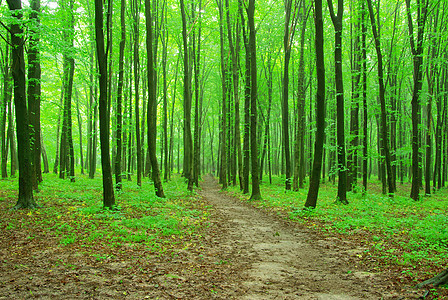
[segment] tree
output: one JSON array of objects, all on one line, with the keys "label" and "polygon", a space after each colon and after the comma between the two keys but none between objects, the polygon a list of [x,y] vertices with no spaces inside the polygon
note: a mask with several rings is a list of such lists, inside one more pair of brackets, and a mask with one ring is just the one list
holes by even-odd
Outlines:
[{"label": "tree", "polygon": [[346,196],[347,186],[347,176],[345,143],[344,118],[344,97],[343,82],[342,59],[342,40],[343,4],[343,0],[338,0],[337,10],[337,14],[335,14],[332,0],[327,0],[332,21],[335,33],[335,51],[334,55],[335,67],[335,73],[337,112],[337,145],[338,167],[339,176],[338,185],[338,192],[337,201],[348,205],[348,201]]},{"label": "tree", "polygon": [[40,12],[40,0],[31,0],[30,5],[32,10],[30,14],[30,32],[28,52],[28,87],[27,91],[30,128],[30,140],[32,156],[32,168],[34,185],[34,189],[38,191],[38,183],[42,182],[41,159],[41,141],[40,137],[41,133],[40,114],[41,82],[40,51],[39,49],[40,45],[40,20],[39,16]]},{"label": "tree", "polygon": [[119,46],[119,59],[118,82],[117,92],[116,111],[116,120],[117,124],[116,135],[116,142],[117,152],[115,160],[115,186],[117,190],[121,190],[122,186],[122,165],[121,163],[122,157],[122,104],[123,89],[124,77],[124,53],[126,38],[125,6],[125,1],[123,0],[120,3],[120,16],[121,34],[121,38]]},{"label": "tree", "polygon": [[110,36],[110,21],[112,9],[111,2],[110,0],[107,1],[106,34],[108,47],[105,50],[105,43],[103,27],[103,2],[100,0],[95,0],[95,30],[99,77],[99,86],[100,90],[99,99],[100,136],[101,150],[101,160],[103,180],[103,206],[110,209],[114,207],[115,201],[111,168],[109,137],[109,116],[107,99],[108,89],[107,75],[108,73],[107,66]]},{"label": "tree", "polygon": [[72,182],[75,182],[74,171],[74,154],[72,130],[72,98],[73,90],[74,70],[75,66],[73,46],[74,40],[74,14],[73,16],[74,1],[70,0],[69,5],[63,5],[64,9],[64,14],[68,21],[67,27],[63,34],[63,39],[66,44],[63,50],[63,118],[61,137],[59,158],[60,162],[59,178],[64,179],[67,172]]},{"label": "tree", "polygon": [[290,149],[289,126],[289,108],[288,104],[289,100],[289,64],[291,56],[291,45],[293,41],[295,31],[295,27],[297,23],[296,12],[298,3],[296,0],[294,12],[292,16],[293,19],[290,25],[292,4],[292,0],[285,0],[285,23],[283,43],[284,51],[284,68],[283,81],[282,106],[282,132],[283,134],[285,162],[285,170],[286,174],[285,189],[290,191],[291,187],[291,160]]},{"label": "tree", "polygon": [[374,36],[375,46],[378,61],[377,65],[379,88],[379,98],[381,109],[381,144],[384,151],[386,167],[387,175],[387,182],[389,195],[392,196],[395,191],[392,179],[392,172],[388,133],[387,116],[386,109],[385,90],[383,68],[383,56],[382,56],[380,40],[376,25],[373,9],[372,2],[371,0],[367,0],[367,3],[370,17],[373,36]]},{"label": "tree", "polygon": [[24,57],[24,43],[23,30],[21,26],[22,12],[21,0],[7,0],[8,6],[13,16],[18,21],[13,23],[10,27],[12,51],[12,67],[11,71],[14,82],[14,101],[16,113],[16,127],[19,170],[19,193],[17,202],[13,209],[30,208],[39,208],[33,197],[33,174],[31,169],[32,159],[29,151],[30,145],[28,115],[26,100],[25,62]]},{"label": "tree", "polygon": [[314,147],[314,156],[309,189],[305,206],[307,208],[315,208],[317,203],[317,198],[319,189],[322,164],[323,144],[325,133],[325,76],[324,53],[323,23],[322,14],[322,0],[315,0],[314,2],[315,42],[316,60],[317,80],[316,103],[316,137]]},{"label": "tree", "polygon": [[256,34],[254,18],[255,8],[255,0],[249,0],[247,12],[249,31],[249,38],[250,60],[250,74],[251,78],[250,95],[250,110],[251,114],[250,131],[251,172],[252,180],[252,191],[250,199],[253,200],[257,200],[261,199],[261,195],[259,183],[258,160],[257,130],[257,72],[256,49]]},{"label": "tree", "polygon": [[410,196],[412,199],[417,201],[419,198],[419,193],[421,178],[421,174],[419,164],[420,157],[419,150],[420,105],[419,100],[423,82],[423,44],[425,27],[428,11],[429,0],[416,0],[417,20],[417,38],[415,41],[414,30],[414,25],[412,17],[410,0],[406,0],[406,7],[408,24],[410,45],[413,58],[413,81],[414,81],[412,98],[411,102],[412,112],[411,111],[412,119],[412,183]]},{"label": "tree", "polygon": [[153,49],[153,29],[151,13],[151,0],[145,0],[145,8],[146,28],[147,36],[146,34],[147,57],[148,83],[148,97],[147,120],[147,124],[148,128],[147,132],[148,148],[148,154],[150,159],[152,170],[152,177],[154,184],[155,192],[156,196],[163,198],[165,197],[161,179],[159,167],[156,155],[156,118],[157,114],[156,110],[157,104],[155,84],[156,79],[154,74]]},{"label": "tree", "polygon": [[[135,0],[131,0],[131,8],[133,16],[133,63],[134,79],[135,119],[135,130],[137,161],[137,185],[141,187],[143,161],[142,156],[142,150],[140,130],[140,108],[139,99],[140,91],[139,87],[140,81],[140,74],[139,51],[139,22],[140,8],[139,1]],[[150,81],[149,82],[148,86],[152,86],[154,82]],[[148,140],[148,146],[152,143]],[[147,22],[151,21],[147,17]],[[152,95],[149,96],[150,100]]]}]

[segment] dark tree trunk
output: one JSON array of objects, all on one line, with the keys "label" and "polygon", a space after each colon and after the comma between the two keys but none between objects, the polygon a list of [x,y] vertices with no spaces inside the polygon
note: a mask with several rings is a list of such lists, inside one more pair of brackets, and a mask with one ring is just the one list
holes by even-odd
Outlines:
[{"label": "dark tree trunk", "polygon": [[294,152],[295,161],[293,185],[293,190],[297,192],[300,187],[300,189],[304,188],[305,166],[305,130],[306,126],[305,124],[306,120],[305,113],[305,96],[306,91],[305,82],[305,66],[304,62],[305,40],[306,26],[308,15],[305,10],[306,5],[303,5],[304,11],[302,17],[300,44],[300,48],[298,72],[298,77],[297,81],[298,85],[297,92],[298,97],[297,104],[297,126],[296,130],[295,153]]},{"label": "dark tree trunk", "polygon": [[388,134],[387,115],[386,110],[385,95],[385,91],[383,69],[383,59],[381,49],[380,41],[376,27],[373,9],[371,0],[367,0],[368,8],[371,21],[372,30],[375,42],[375,48],[377,53],[378,63],[377,70],[378,68],[379,94],[379,99],[381,107],[381,134],[382,146],[384,150],[385,161],[387,174],[387,182],[389,195],[392,196],[395,191],[395,188],[393,184],[392,177],[391,159]]},{"label": "dark tree trunk", "polygon": [[[133,9],[133,16],[134,20],[133,25],[133,34],[134,48],[133,46],[134,81],[135,117],[135,128],[136,146],[137,168],[137,185],[141,187],[142,173],[142,167],[143,163],[142,158],[142,149],[140,131],[140,120],[139,89],[140,78],[139,51],[139,21],[140,9],[139,2],[135,0],[132,5]],[[148,84],[152,85],[151,80]],[[151,1],[147,0],[144,2]]]},{"label": "dark tree trunk", "polygon": [[30,140],[32,160],[33,184],[35,190],[38,191],[38,183],[42,182],[41,159],[40,129],[41,131],[40,117],[41,78],[40,55],[39,47],[40,39],[40,21],[39,17],[40,11],[40,0],[31,0],[30,5],[32,10],[30,14],[28,58],[28,87],[27,91],[28,95],[28,105],[30,128]]},{"label": "dark tree trunk", "polygon": [[322,163],[323,144],[325,133],[325,77],[324,50],[322,7],[322,0],[314,0],[315,9],[314,15],[315,27],[315,43],[316,59],[317,81],[316,106],[316,138],[314,148],[314,156],[309,189],[305,206],[307,208],[315,208],[317,203],[317,199],[319,188]]},{"label": "dark tree trunk", "polygon": [[[99,75],[99,86],[100,88],[99,103],[100,133],[101,153],[101,158],[103,181],[103,206],[106,208],[114,208],[115,203],[110,156],[108,111],[107,96],[108,92],[107,73],[108,49],[105,49],[105,44],[103,28],[103,2],[100,0],[95,0],[95,27],[97,52]],[[107,37],[109,42],[110,19],[112,7],[111,6],[111,1],[106,2],[108,6],[106,27]]]},{"label": "dark tree trunk", "polygon": [[268,87],[268,106],[265,119],[265,126],[263,146],[262,156],[260,162],[260,180],[262,180],[263,170],[265,157],[268,151],[268,146],[270,138],[270,121],[272,102],[273,86],[272,82],[273,82],[272,74],[273,72],[271,64],[271,57],[270,53],[268,53],[267,64],[267,68],[265,69],[267,85]]},{"label": "dark tree trunk", "polygon": [[[227,33],[231,57],[232,65],[232,72],[233,94],[235,114],[234,119],[234,139],[233,148],[236,152],[237,164],[238,176],[240,184],[240,189],[243,189],[242,160],[241,145],[240,122],[240,117],[239,110],[240,106],[238,89],[239,87],[239,75],[238,71],[239,63],[239,48],[240,50],[239,41],[240,33],[239,28],[239,24],[237,21],[236,28],[236,37],[235,46],[234,43],[233,38],[231,30],[231,23],[229,10],[229,1],[227,0],[225,2],[226,6],[227,26]],[[234,185],[236,182],[236,177],[234,177]]]},{"label": "dark tree trunk", "polygon": [[250,157],[250,147],[249,149],[250,141],[250,94],[251,88],[250,83],[251,79],[250,64],[250,54],[249,43],[247,34],[247,30],[244,17],[242,0],[239,0],[238,3],[239,11],[242,27],[246,58],[245,59],[245,102],[244,106],[243,145],[243,154],[242,152],[243,160],[243,194],[249,193],[249,179]]},{"label": "dark tree trunk", "polygon": [[[147,36],[146,34],[147,57],[148,83],[148,97],[147,120],[147,124],[148,128],[147,132],[148,150],[148,154],[151,162],[152,174],[156,196],[164,198],[165,196],[160,175],[159,166],[156,155],[156,128],[157,104],[155,84],[156,80],[155,73],[155,66],[153,52],[153,29],[151,11],[151,4],[150,0],[145,0],[145,6],[146,28]],[[181,0],[181,1],[183,5],[183,0]],[[191,136],[191,130],[190,132],[190,138]]]},{"label": "dark tree trunk", "polygon": [[419,191],[421,184],[421,174],[419,164],[420,160],[419,145],[420,107],[419,99],[422,87],[423,71],[423,45],[424,33],[429,1],[421,0],[416,0],[417,14],[417,40],[415,45],[414,34],[414,30],[410,4],[410,0],[406,0],[406,6],[408,21],[410,43],[413,59],[413,76],[414,82],[412,99],[411,103],[412,113],[411,111],[412,121],[412,183],[410,196],[412,199],[417,201],[419,198]]},{"label": "dark tree trunk", "polygon": [[227,149],[226,145],[227,141],[226,136],[227,126],[226,122],[227,118],[227,107],[226,103],[227,99],[226,73],[225,52],[224,46],[223,19],[223,9],[222,0],[219,0],[218,5],[219,14],[220,40],[220,47],[221,69],[222,100],[221,117],[220,136],[219,175],[220,183],[222,183],[222,188],[225,189],[227,188]]},{"label": "dark tree trunk", "polygon": [[349,204],[346,196],[347,188],[347,176],[346,159],[345,138],[344,121],[345,123],[344,112],[344,97],[343,82],[342,59],[342,33],[343,11],[343,0],[338,0],[337,10],[337,14],[334,13],[333,0],[327,0],[332,21],[334,26],[335,36],[335,52],[334,56],[335,64],[336,100],[337,112],[337,142],[338,164],[338,173],[339,173],[337,201],[338,201],[344,204]]},{"label": "dark tree trunk", "polygon": [[368,134],[367,136],[368,126],[367,95],[367,55],[366,48],[367,50],[366,41],[367,32],[366,19],[366,14],[365,3],[366,2],[362,1],[362,5],[361,28],[362,34],[361,38],[362,64],[361,72],[362,82],[362,90],[363,112],[363,168],[362,172],[363,180],[363,193],[366,193],[367,189],[368,171]]},{"label": "dark tree trunk", "polygon": [[120,8],[121,39],[119,45],[119,58],[118,81],[117,93],[116,108],[116,120],[117,124],[116,133],[116,142],[117,152],[115,160],[115,187],[118,191],[122,189],[122,151],[122,122],[122,97],[123,93],[124,73],[124,51],[126,39],[126,33],[125,10],[125,1],[121,1]]},{"label": "dark tree trunk", "polygon": [[12,51],[12,67],[11,71],[14,82],[14,98],[16,117],[16,128],[18,152],[19,172],[19,189],[18,200],[13,209],[30,208],[37,208],[38,206],[34,200],[33,195],[33,174],[31,169],[32,159],[29,151],[30,147],[29,131],[28,114],[26,100],[25,62],[24,55],[24,45],[23,30],[20,25],[20,20],[22,19],[21,4],[21,0],[6,0],[11,12],[18,22],[12,24],[10,28]]},{"label": "dark tree trunk", "polygon": [[180,0],[181,11],[182,21],[182,30],[184,57],[184,168],[183,173],[188,182],[188,190],[193,190],[192,166],[193,148],[192,142],[191,123],[191,107],[192,103],[191,86],[191,75],[189,71],[190,67],[187,30],[187,21],[186,17],[184,1]]},{"label": "dark tree trunk", "polygon": [[75,90],[76,94],[76,98],[77,114],[78,127],[79,137],[80,154],[81,174],[85,175],[84,174],[84,163],[83,148],[83,144],[82,125],[82,119],[79,104],[79,96],[77,90]]},{"label": "dark tree trunk", "polygon": [[42,131],[41,134],[41,138],[40,136],[41,141],[42,151],[42,159],[44,167],[43,173],[47,174],[48,172],[49,174],[49,165],[48,158],[45,146],[43,142],[42,135]]},{"label": "dark tree trunk", "polygon": [[[199,104],[200,97],[199,92],[200,87],[199,86],[200,56],[201,47],[201,11],[202,7],[201,5],[201,1],[199,1],[199,9],[198,22],[198,31],[196,35],[196,30],[193,31],[193,49],[192,53],[193,57],[194,72],[195,94],[195,111],[194,130],[193,161],[193,184],[198,187],[199,185],[200,159],[200,131],[199,124],[202,122],[200,118],[200,113],[201,115]],[[195,20],[194,10],[192,10],[192,16]]]},{"label": "dark tree trunk", "polygon": [[261,199],[261,195],[259,183],[258,160],[257,130],[257,71],[256,48],[256,34],[254,18],[255,8],[255,0],[249,0],[249,3],[247,11],[249,31],[249,36],[250,62],[251,84],[250,89],[251,93],[250,110],[251,114],[250,140],[251,167],[252,185],[252,193],[250,199],[253,200],[257,200]]},{"label": "dark tree trunk", "polygon": [[289,126],[289,65],[291,54],[291,43],[292,45],[295,29],[296,20],[295,15],[295,10],[293,16],[292,25],[290,25],[292,2],[292,0],[285,0],[285,23],[283,44],[284,50],[284,69],[283,80],[282,103],[282,118],[283,142],[285,161],[285,176],[286,174],[285,189],[287,190],[291,190],[291,160],[290,149]]},{"label": "dark tree trunk", "polygon": [[164,178],[164,182],[168,181],[170,172],[170,167],[169,160],[170,156],[169,154],[168,129],[168,98],[167,75],[167,60],[168,38],[167,19],[167,15],[166,4],[162,13],[163,14],[162,27],[162,39],[161,37],[162,45],[162,65],[163,87],[163,148],[164,158],[163,162]]}]

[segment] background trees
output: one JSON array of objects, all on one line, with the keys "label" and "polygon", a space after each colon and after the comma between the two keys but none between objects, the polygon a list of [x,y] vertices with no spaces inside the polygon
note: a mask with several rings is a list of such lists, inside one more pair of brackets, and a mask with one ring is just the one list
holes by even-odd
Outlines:
[{"label": "background trees", "polygon": [[[139,174],[152,177],[159,196],[163,196],[162,179],[169,180],[169,173],[183,173],[190,190],[203,172],[218,174],[223,187],[237,185],[255,198],[260,197],[258,188],[265,180],[264,174],[283,176],[288,190],[291,176],[294,190],[309,187],[309,207],[316,205],[319,180],[328,177],[342,185],[348,172],[347,190],[367,190],[367,181],[381,179],[390,194],[412,181],[411,196],[417,200],[424,180],[428,194],[444,186],[447,178],[446,81],[446,32],[447,4],[435,1],[347,1],[342,15],[342,0],[322,6],[322,20],[318,18],[321,1],[224,1],[207,2],[188,0],[145,1],[145,18],[139,17],[143,10],[143,3],[127,0],[105,3],[105,12],[88,1],[61,1],[44,3],[39,13],[38,1],[33,1],[22,12],[24,22],[17,20],[5,5],[1,6],[3,18],[1,49],[1,97],[0,116],[2,176],[14,175],[18,150],[12,131],[22,126],[12,118],[25,116],[11,105],[11,96],[20,97],[19,85],[11,83],[11,71],[18,66],[11,62],[19,49],[11,46],[15,43],[27,46],[29,56],[23,61],[28,89],[26,110],[31,150],[36,151],[30,166],[36,183],[40,181],[40,160],[43,155],[58,167],[60,173],[74,179],[75,170],[86,168],[92,178],[100,160],[102,172],[114,171],[118,188],[123,174],[140,184]],[[12,28],[26,32],[30,37],[21,42],[10,40]],[[105,37],[94,25],[100,10],[105,19],[96,22]],[[101,134],[101,155],[97,151],[98,127]],[[325,69],[335,73],[336,77],[323,75]],[[318,26],[306,20],[313,15]],[[114,193],[108,189],[109,201]],[[72,109],[72,100],[76,102],[76,109]],[[345,198],[341,188],[340,201]],[[326,43],[334,38],[336,43]],[[347,144],[347,152],[341,150]]]}]

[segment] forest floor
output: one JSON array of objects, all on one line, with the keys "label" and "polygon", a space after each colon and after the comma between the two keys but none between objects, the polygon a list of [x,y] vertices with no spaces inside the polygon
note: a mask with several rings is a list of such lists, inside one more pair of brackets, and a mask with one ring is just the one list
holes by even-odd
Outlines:
[{"label": "forest floor", "polygon": [[[419,299],[425,292],[396,284],[399,274],[385,270],[381,272],[358,259],[363,249],[356,241],[329,235],[285,219],[268,210],[255,208],[221,190],[215,179],[207,174],[198,191],[197,200],[209,207],[207,225],[202,228],[199,234],[179,238],[187,241],[164,251],[153,251],[128,243],[121,244],[115,248],[102,244],[100,240],[89,251],[83,244],[69,243],[62,247],[59,239],[39,226],[8,229],[8,221],[2,224],[0,239],[0,299],[171,299],[377,299]],[[0,219],[4,221],[13,213],[2,207]],[[30,216],[34,213],[19,212],[17,217]],[[9,208],[14,203],[14,199],[10,199]],[[77,234],[83,234],[78,227]],[[37,211],[33,217],[39,218]]]}]

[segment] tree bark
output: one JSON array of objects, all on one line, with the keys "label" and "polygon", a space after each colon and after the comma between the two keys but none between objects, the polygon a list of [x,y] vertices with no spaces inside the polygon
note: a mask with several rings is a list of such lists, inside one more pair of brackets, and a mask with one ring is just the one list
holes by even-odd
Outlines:
[{"label": "tree bark", "polygon": [[16,114],[16,128],[18,152],[19,172],[19,189],[18,200],[13,209],[30,208],[37,208],[38,206],[33,197],[33,173],[31,173],[31,156],[29,151],[30,147],[29,131],[28,114],[26,100],[25,62],[24,57],[24,45],[23,30],[20,25],[22,17],[21,4],[21,0],[7,0],[8,6],[13,15],[18,21],[10,26],[12,53],[12,67],[11,71],[14,82],[14,99]]},{"label": "tree bark", "polygon": [[316,106],[316,138],[314,146],[314,156],[309,189],[305,206],[307,208],[316,208],[317,200],[320,182],[320,177],[322,164],[323,144],[325,133],[325,77],[324,50],[323,24],[322,13],[322,0],[314,0],[315,10],[314,16],[315,26],[315,43],[316,59],[317,81]]},{"label": "tree bark", "polygon": [[30,14],[28,58],[28,87],[27,91],[28,95],[28,104],[30,128],[30,137],[32,161],[33,183],[34,189],[38,192],[38,183],[42,182],[41,156],[40,129],[41,131],[40,115],[41,81],[40,53],[39,49],[40,39],[40,20],[39,16],[40,12],[40,0],[31,0],[30,5],[32,10]]},{"label": "tree bark", "polygon": [[337,112],[337,142],[338,164],[338,173],[339,173],[337,201],[348,205],[348,201],[346,196],[347,188],[347,175],[346,160],[345,137],[345,133],[344,124],[345,120],[344,115],[344,97],[343,82],[342,59],[342,33],[343,11],[343,0],[338,0],[337,10],[337,14],[335,14],[332,0],[327,0],[332,21],[334,26],[335,36],[335,52],[334,56],[335,66],[336,100]]},{"label": "tree bark", "polygon": [[119,59],[118,82],[117,92],[116,109],[116,120],[117,124],[116,135],[116,142],[117,152],[115,160],[115,187],[118,191],[122,189],[122,151],[122,122],[123,124],[122,115],[122,98],[123,94],[124,72],[124,51],[126,39],[126,33],[125,10],[125,1],[120,1],[120,15],[121,35],[121,39],[119,45]]},{"label": "tree bark", "polygon": [[[152,178],[154,183],[155,193],[158,197],[164,198],[165,196],[160,175],[159,167],[156,155],[156,128],[157,104],[155,84],[156,79],[155,76],[155,67],[153,53],[153,29],[151,11],[151,0],[145,0],[145,6],[146,28],[147,36],[146,34],[147,57],[148,83],[148,95],[147,122],[148,129],[147,132],[148,149],[152,170]],[[190,132],[190,138],[191,136],[191,130]]]},{"label": "tree bark", "polygon": [[417,14],[417,45],[415,44],[414,29],[410,6],[410,0],[406,0],[406,6],[408,21],[409,36],[412,55],[413,57],[413,80],[414,78],[413,93],[411,103],[412,113],[411,111],[412,119],[412,183],[410,197],[415,201],[419,200],[419,192],[421,180],[421,172],[419,165],[420,159],[419,144],[420,106],[419,99],[422,87],[423,71],[423,45],[424,33],[427,16],[429,1],[421,0],[416,0]]},{"label": "tree bark", "polygon": [[[112,176],[111,168],[110,155],[109,134],[108,109],[107,96],[108,92],[107,73],[108,49],[105,49],[105,44],[103,28],[103,2],[100,0],[95,0],[95,27],[99,77],[99,86],[100,88],[99,103],[100,133],[101,153],[101,158],[103,181],[103,207],[111,209],[115,206],[115,201]],[[107,19],[106,26],[107,36],[109,39],[109,31],[111,12],[111,0],[107,0]]]},{"label": "tree bark", "polygon": [[368,8],[371,21],[372,30],[375,42],[375,48],[377,53],[378,63],[377,70],[378,68],[379,94],[379,99],[381,107],[381,134],[382,146],[384,150],[385,159],[387,175],[387,182],[389,195],[392,196],[395,191],[395,188],[393,184],[392,177],[391,159],[388,134],[387,116],[385,98],[385,91],[383,69],[383,58],[381,50],[380,40],[378,34],[376,26],[372,4],[372,0],[367,0]]},{"label": "tree bark", "polygon": [[257,134],[257,71],[256,48],[256,34],[254,18],[255,8],[255,0],[249,0],[249,3],[247,11],[249,30],[249,45],[250,53],[251,87],[251,102],[250,100],[251,113],[250,120],[251,118],[250,137],[251,165],[252,187],[252,193],[250,199],[253,200],[257,200],[261,199],[261,195],[259,183],[258,155]]}]

